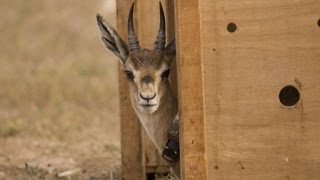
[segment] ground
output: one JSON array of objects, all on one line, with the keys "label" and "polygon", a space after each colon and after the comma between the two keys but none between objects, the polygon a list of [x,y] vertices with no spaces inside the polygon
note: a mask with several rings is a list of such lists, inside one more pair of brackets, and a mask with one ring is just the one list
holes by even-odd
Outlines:
[{"label": "ground", "polygon": [[117,67],[116,58],[102,47],[99,38],[95,18],[97,12],[103,14],[111,23],[115,24],[114,7],[114,1],[109,0],[87,1],[76,1],[50,0],[46,1],[34,0],[27,1],[13,0],[5,0],[0,7],[1,20],[0,25],[1,34],[0,63],[0,179],[18,179],[119,179],[120,169],[120,136]]}]

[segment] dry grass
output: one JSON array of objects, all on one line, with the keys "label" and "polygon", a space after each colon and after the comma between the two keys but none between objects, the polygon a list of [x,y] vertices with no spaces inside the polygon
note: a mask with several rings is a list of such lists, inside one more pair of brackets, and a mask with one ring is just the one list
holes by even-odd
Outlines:
[{"label": "dry grass", "polygon": [[[1,35],[0,46],[0,125],[0,164],[20,165],[26,162],[33,162],[42,166],[55,161],[57,166],[70,165],[76,165],[84,159],[99,156],[103,157],[114,156],[119,157],[120,141],[118,107],[118,90],[117,69],[115,57],[106,52],[99,41],[95,19],[95,15],[98,10],[111,19],[115,18],[108,6],[113,3],[101,0],[95,1],[32,0],[27,1],[17,0],[3,0],[0,10],[1,17],[0,26]],[[70,163],[66,162],[70,158]]]}]

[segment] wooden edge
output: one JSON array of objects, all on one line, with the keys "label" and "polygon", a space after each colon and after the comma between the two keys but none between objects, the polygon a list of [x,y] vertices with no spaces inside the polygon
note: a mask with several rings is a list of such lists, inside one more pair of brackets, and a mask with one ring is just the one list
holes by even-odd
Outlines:
[{"label": "wooden edge", "polygon": [[[125,76],[123,72],[123,68],[121,64],[119,64],[119,80],[120,102],[120,107],[121,129],[121,140],[122,172],[122,179],[126,180],[135,179],[146,179],[146,175],[145,170],[143,144],[141,130],[141,126],[139,121],[132,107],[130,100],[128,89],[128,84]],[[126,38],[127,36],[127,19],[129,10],[131,6],[131,1],[117,0],[117,31],[121,37]]]},{"label": "wooden edge", "polygon": [[195,179],[199,179],[203,180],[207,179],[206,152],[205,145],[204,110],[202,66],[201,45],[201,34],[199,4],[198,0],[191,1],[177,0],[176,3],[176,22],[177,56],[178,84],[179,104],[180,128],[180,147],[181,175],[183,180]]}]

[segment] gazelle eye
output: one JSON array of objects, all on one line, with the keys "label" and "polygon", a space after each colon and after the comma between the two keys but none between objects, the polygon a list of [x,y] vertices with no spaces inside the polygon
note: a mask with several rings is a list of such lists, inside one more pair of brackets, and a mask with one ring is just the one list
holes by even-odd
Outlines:
[{"label": "gazelle eye", "polygon": [[131,71],[127,70],[123,71],[125,72],[128,80],[133,81],[134,77],[133,73]]},{"label": "gazelle eye", "polygon": [[170,69],[166,70],[161,74],[161,78],[164,79],[164,78],[168,78],[170,74],[170,70],[168,70]]}]

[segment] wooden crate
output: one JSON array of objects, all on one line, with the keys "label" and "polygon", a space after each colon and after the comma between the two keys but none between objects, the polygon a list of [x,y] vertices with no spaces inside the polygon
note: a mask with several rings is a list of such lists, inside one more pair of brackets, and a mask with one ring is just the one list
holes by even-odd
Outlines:
[{"label": "wooden crate", "polygon": [[[272,0],[268,1],[248,0],[239,1],[223,0],[176,0],[174,8],[172,0],[162,1],[169,13],[169,22],[177,28],[168,30],[171,37],[176,33],[177,51],[177,61],[180,125],[181,172],[184,179],[320,179],[320,96],[316,93],[320,91],[320,0]],[[144,179],[147,167],[160,167],[164,165],[160,158],[142,133],[139,123],[132,110],[127,90],[127,82],[120,71],[122,139],[123,179]],[[151,47],[158,25],[158,1],[142,0],[134,0],[137,4],[136,12],[137,32],[142,46]],[[296,105],[288,107],[280,103],[279,96],[281,89],[288,85],[296,87],[300,94],[300,99]],[[122,1],[118,0],[118,28],[122,35],[126,35],[127,14],[132,1]],[[175,11],[175,24],[173,17],[173,6]]]}]

